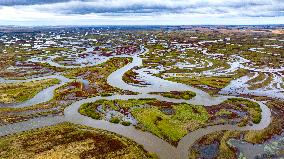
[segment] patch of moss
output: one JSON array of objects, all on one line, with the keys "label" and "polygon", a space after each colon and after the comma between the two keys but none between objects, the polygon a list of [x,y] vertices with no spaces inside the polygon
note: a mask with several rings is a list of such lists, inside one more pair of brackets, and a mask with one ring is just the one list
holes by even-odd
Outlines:
[{"label": "patch of moss", "polygon": [[97,107],[91,103],[86,103],[82,105],[79,110],[80,114],[91,117],[92,118],[97,120],[101,118],[100,114],[97,112],[96,111]]},{"label": "patch of moss", "polygon": [[109,121],[112,123],[118,124],[120,121],[121,120],[117,117],[112,117]]}]

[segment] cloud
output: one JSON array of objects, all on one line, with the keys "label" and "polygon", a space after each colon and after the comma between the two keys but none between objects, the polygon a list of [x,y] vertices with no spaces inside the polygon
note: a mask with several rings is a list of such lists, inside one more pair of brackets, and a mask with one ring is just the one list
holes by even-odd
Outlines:
[{"label": "cloud", "polygon": [[[284,0],[229,0],[164,0],[71,0],[73,1],[64,0],[0,0],[0,24],[6,22],[12,23],[14,21],[30,22],[39,20],[39,21],[54,22],[63,21],[67,22],[71,19],[78,21],[90,20],[94,23],[110,21],[113,20],[115,24],[120,23],[120,19],[132,21],[145,21],[145,25],[149,22],[153,23],[153,20],[163,23],[161,20],[169,21],[176,24],[185,23],[183,22],[177,22],[186,20],[191,21],[197,21],[192,18],[201,18],[211,20],[219,20],[215,23],[219,23],[223,20],[232,21],[244,21],[244,19],[251,19],[255,21],[267,19],[262,23],[267,23],[268,21],[272,24],[274,19],[276,23],[284,23],[282,20],[284,15]],[[199,19],[200,23],[209,23],[200,19]],[[171,16],[172,17],[176,18],[174,22],[172,22]]]},{"label": "cloud", "polygon": [[0,5],[5,6],[23,5],[27,5],[40,4],[48,4],[52,3],[67,2],[71,0],[0,0]]}]

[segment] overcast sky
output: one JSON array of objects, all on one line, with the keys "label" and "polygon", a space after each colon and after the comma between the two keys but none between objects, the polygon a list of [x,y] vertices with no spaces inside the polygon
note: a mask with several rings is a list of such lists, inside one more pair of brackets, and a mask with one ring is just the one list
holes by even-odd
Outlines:
[{"label": "overcast sky", "polygon": [[284,24],[284,0],[70,0],[0,0],[0,25],[184,25],[207,24]]}]

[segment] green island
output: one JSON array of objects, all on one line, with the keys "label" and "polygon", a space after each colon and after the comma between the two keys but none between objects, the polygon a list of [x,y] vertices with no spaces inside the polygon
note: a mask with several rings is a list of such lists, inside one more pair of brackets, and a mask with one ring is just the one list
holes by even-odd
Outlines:
[{"label": "green island", "polygon": [[[193,147],[190,149],[189,158],[200,158],[204,152],[202,151],[204,147],[211,147],[211,146],[216,148],[214,152],[209,156],[219,158],[237,158],[238,154],[236,150],[230,143],[230,139],[235,139],[242,140],[251,144],[260,144],[265,143],[270,147],[276,146],[277,144],[281,144],[281,140],[271,138],[276,135],[281,135],[283,127],[284,129],[283,118],[280,116],[283,114],[275,113],[279,110],[283,109],[284,102],[279,100],[271,100],[267,103],[270,109],[274,110],[274,113],[272,113],[272,119],[271,123],[268,127],[264,129],[259,131],[255,130],[240,132],[242,131],[223,131],[217,132],[204,136],[195,142]],[[280,155],[284,152],[276,152]],[[272,154],[267,154],[270,155]]]},{"label": "green island", "polygon": [[[159,101],[154,99],[146,99],[114,100],[99,100],[93,103],[86,103],[80,106],[79,112],[83,115],[88,116],[99,121],[101,119],[108,120],[106,117],[108,116],[110,112],[114,111],[117,113],[111,117],[108,122],[116,123],[120,123],[127,126],[133,124],[136,128],[152,132],[155,135],[173,144],[175,144],[185,135],[189,132],[196,130],[199,128],[211,125],[225,123],[229,121],[233,121],[239,118],[240,120],[236,123],[243,126],[247,125],[250,121],[255,124],[259,123],[261,119],[261,110],[258,104],[244,99],[230,98],[219,105],[208,107],[183,103],[177,104],[175,103]],[[129,114],[133,116],[133,120],[139,123],[125,121],[124,117]],[[239,116],[241,112],[247,115]]]},{"label": "green island", "polygon": [[138,159],[143,158],[156,158],[155,155],[147,153],[142,146],[138,145],[132,141],[125,138],[109,132],[101,130],[73,124],[69,123],[64,123],[53,126],[51,126],[16,134],[9,136],[0,138],[0,158],[29,158],[46,159],[59,158],[68,158],[72,159],[83,158],[136,158]]},{"label": "green island", "polygon": [[16,83],[0,84],[0,103],[9,103],[22,102],[32,98],[33,97],[42,90],[49,87],[53,85],[59,84],[61,82],[57,79],[46,79],[42,80],[34,81],[22,83]]}]

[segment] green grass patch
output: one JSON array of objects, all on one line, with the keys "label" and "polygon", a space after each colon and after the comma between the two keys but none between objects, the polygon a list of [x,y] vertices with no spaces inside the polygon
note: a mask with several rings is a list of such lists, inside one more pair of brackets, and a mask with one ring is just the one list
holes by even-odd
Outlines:
[{"label": "green grass patch", "polygon": [[172,98],[177,99],[183,99],[187,100],[191,99],[196,96],[196,93],[189,91],[173,91],[169,92],[154,92],[151,94],[159,94],[163,96],[164,97]]},{"label": "green grass patch", "polygon": [[86,103],[82,105],[81,106],[79,110],[79,113],[86,116],[90,117],[97,120],[101,118],[100,114],[97,112],[96,111],[97,108],[95,104],[91,103]]},{"label": "green grass patch", "polygon": [[252,121],[253,123],[258,124],[261,120],[262,117],[261,114],[262,111],[259,104],[255,102],[244,99],[238,98],[231,98],[227,100],[224,102],[236,105],[242,105],[242,107],[246,109],[249,113]]},{"label": "green grass patch", "polygon": [[167,115],[161,111],[158,107],[143,108],[137,108],[132,111],[133,116],[138,120],[140,124],[142,124],[143,128],[162,138],[168,139],[170,141],[177,142],[185,135],[190,131],[195,130],[202,125],[208,120],[208,114],[205,108],[201,106],[195,106],[187,104],[177,104],[173,109],[177,112],[173,115]]},{"label": "green grass patch", "polygon": [[56,79],[43,79],[45,80],[32,81],[30,82],[18,83],[0,84],[0,103],[9,103],[22,102],[32,98],[33,97],[38,93],[44,89],[56,84],[60,84],[60,80]]}]

